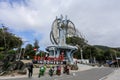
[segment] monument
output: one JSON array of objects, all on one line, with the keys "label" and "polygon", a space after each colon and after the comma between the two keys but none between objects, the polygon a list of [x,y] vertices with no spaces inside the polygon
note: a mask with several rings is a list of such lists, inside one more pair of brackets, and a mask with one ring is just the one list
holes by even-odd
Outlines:
[{"label": "monument", "polygon": [[68,20],[66,15],[65,20],[61,14],[61,17],[59,18],[56,17],[56,18],[53,23],[52,26],[50,34],[50,39],[52,43],[52,46],[49,46],[45,49],[49,52],[49,56],[51,56],[57,58],[61,55],[65,56],[64,57],[64,60],[68,63],[72,65],[74,64],[73,58],[73,54],[77,51],[78,48],[75,46],[73,46],[66,44],[66,38],[68,37],[75,36],[76,34],[76,30],[74,24],[73,25],[72,21]]}]

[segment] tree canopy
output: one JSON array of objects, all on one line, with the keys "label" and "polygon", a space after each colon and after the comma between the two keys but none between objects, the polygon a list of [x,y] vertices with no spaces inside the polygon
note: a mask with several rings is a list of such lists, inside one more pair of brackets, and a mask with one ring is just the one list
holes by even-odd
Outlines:
[{"label": "tree canopy", "polygon": [[83,46],[87,45],[87,41],[83,38],[77,37],[78,36],[74,36],[70,37],[67,37],[66,39],[66,43],[74,46],[78,45],[80,48],[85,47]]},{"label": "tree canopy", "polygon": [[0,59],[3,59],[6,53],[9,54],[13,54],[18,53],[13,49],[17,48],[16,49],[20,48],[23,42],[21,38],[10,32],[8,28],[3,26],[2,27],[1,29],[0,27]]},{"label": "tree canopy", "polygon": [[22,45],[22,43],[23,43],[21,38],[10,32],[8,28],[6,27],[2,27],[4,28],[0,28],[0,49],[3,50],[1,49],[5,50],[9,50],[15,48],[16,48]]}]

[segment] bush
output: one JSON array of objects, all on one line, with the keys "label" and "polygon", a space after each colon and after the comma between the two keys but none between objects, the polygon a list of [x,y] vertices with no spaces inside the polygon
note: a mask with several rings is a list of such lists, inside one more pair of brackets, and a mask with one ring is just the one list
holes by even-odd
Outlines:
[{"label": "bush", "polygon": [[4,58],[4,54],[0,53],[0,60],[3,60]]},{"label": "bush", "polygon": [[0,47],[0,51],[3,51],[4,49],[4,47]]},{"label": "bush", "polygon": [[15,51],[14,50],[10,50],[9,49],[8,54],[15,54]]}]

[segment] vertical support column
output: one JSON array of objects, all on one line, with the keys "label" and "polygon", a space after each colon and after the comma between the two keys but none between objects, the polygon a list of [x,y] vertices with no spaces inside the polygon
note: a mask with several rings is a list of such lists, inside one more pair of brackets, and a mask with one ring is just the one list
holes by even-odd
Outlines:
[{"label": "vertical support column", "polygon": [[57,51],[56,57],[58,58],[60,54],[60,50],[58,48]]},{"label": "vertical support column", "polygon": [[66,51],[67,56],[68,60],[69,63],[70,61],[70,64],[74,64],[73,61],[72,57],[71,56],[71,51]]},{"label": "vertical support column", "polygon": [[54,57],[56,57],[55,48],[54,46],[53,50],[54,50],[53,54],[54,52]]}]

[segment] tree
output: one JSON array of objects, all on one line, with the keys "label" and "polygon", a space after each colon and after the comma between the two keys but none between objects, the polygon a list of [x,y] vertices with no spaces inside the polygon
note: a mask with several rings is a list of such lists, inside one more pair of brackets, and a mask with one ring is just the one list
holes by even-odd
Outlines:
[{"label": "tree", "polygon": [[36,51],[34,51],[34,48],[32,44],[27,44],[24,50],[25,54],[24,52],[24,57],[27,57],[28,56],[33,59],[34,55],[35,55]]},{"label": "tree", "polygon": [[34,44],[34,48],[38,49],[37,50],[38,52],[39,46],[39,42],[36,38]]},{"label": "tree", "polygon": [[7,27],[2,27],[4,28],[0,28],[0,46],[2,49],[7,51],[8,50],[12,50],[10,49],[16,48],[22,45],[22,43],[23,43],[21,38],[16,36],[16,35],[10,32]]},{"label": "tree", "polygon": [[66,39],[66,43],[74,46],[78,45],[78,46],[82,48],[84,45],[87,45],[87,41],[83,38],[77,37],[78,36],[74,36],[70,37],[67,37]]},{"label": "tree", "polygon": [[3,59],[4,59],[5,56],[6,58],[6,53],[9,54],[15,55],[13,54],[17,53],[15,49],[16,48],[18,48],[18,50],[21,46],[23,42],[22,43],[22,39],[9,31],[8,27],[2,26],[2,28],[0,28],[0,58]]},{"label": "tree", "polygon": [[28,51],[33,50],[33,48],[32,44],[27,44],[25,48],[26,52],[30,52]]},{"label": "tree", "polygon": [[85,46],[86,44],[87,46],[87,41],[83,38],[81,38],[77,36],[73,36],[71,37],[67,37],[66,39],[66,43],[70,45],[77,46],[78,47],[78,51],[73,55],[73,57],[78,58],[82,57],[81,56],[80,54],[81,48],[82,50]]},{"label": "tree", "polygon": [[0,60],[4,59],[4,55],[1,51],[0,54]]}]

